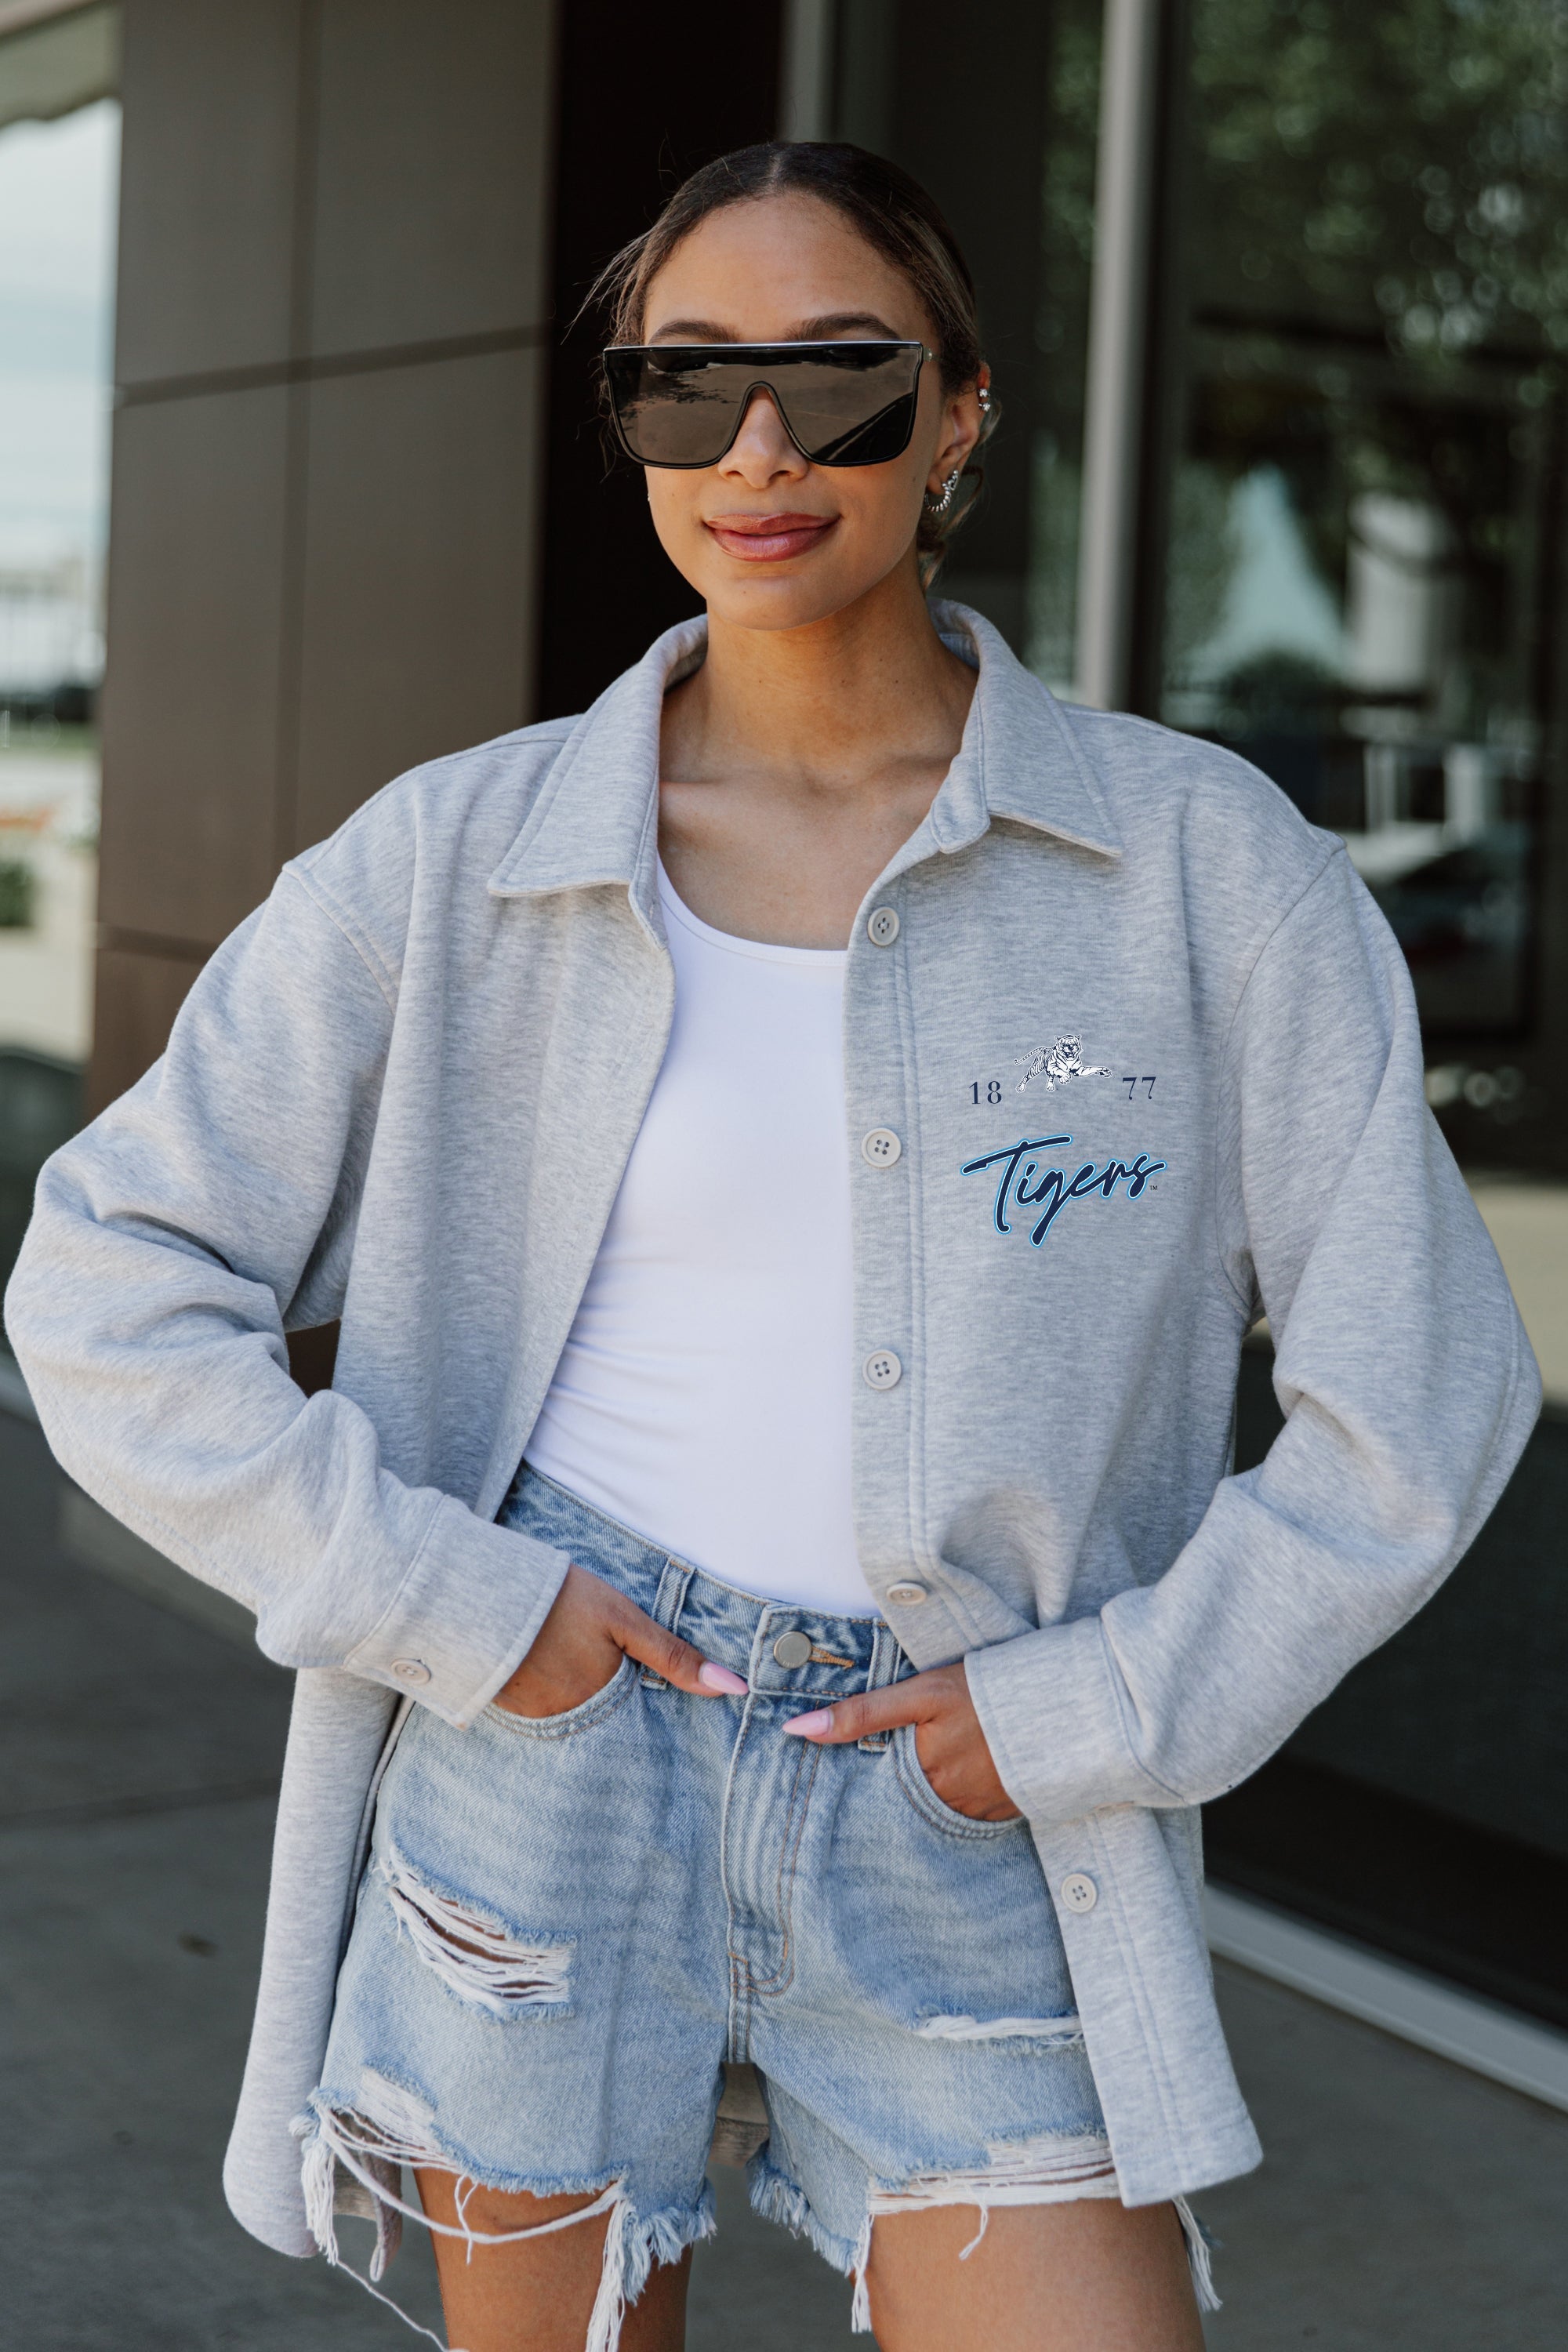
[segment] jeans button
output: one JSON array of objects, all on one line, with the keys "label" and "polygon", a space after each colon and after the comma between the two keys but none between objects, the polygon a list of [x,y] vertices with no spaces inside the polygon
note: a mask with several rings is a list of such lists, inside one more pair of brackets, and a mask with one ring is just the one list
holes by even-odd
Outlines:
[{"label": "jeans button", "polygon": [[783,1667],[793,1669],[805,1665],[810,1659],[813,1646],[808,1637],[799,1630],[790,1630],[779,1635],[773,1645],[773,1657]]}]

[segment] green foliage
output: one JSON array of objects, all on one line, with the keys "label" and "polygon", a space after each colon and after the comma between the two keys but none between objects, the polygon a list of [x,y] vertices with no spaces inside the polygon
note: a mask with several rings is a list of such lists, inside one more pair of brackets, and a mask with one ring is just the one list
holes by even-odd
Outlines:
[{"label": "green foliage", "polygon": [[1193,253],[1203,304],[1233,310],[1242,289],[1249,309],[1351,326],[1381,323],[1397,349],[1439,364],[1479,346],[1527,354],[1568,351],[1568,10],[1560,0],[1196,0],[1191,118],[1195,167]]},{"label": "green foliage", "polygon": [[0,859],[0,929],[27,929],[35,920],[36,878],[31,867],[19,859]]}]

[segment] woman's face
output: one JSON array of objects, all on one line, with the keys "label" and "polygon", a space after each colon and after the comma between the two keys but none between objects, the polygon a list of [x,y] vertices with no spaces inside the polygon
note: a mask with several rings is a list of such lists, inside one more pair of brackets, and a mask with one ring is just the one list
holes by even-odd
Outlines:
[{"label": "woman's face", "polygon": [[[924,494],[937,493],[975,445],[982,418],[976,387],[945,395],[934,362],[922,367],[916,422],[909,448],[894,461],[858,467],[817,467],[795,448],[767,394],[754,394],[731,447],[716,465],[700,470],[646,469],[653,520],[663,548],[716,618],[745,628],[800,627],[846,609],[904,564],[915,570],[914,541]],[[642,335],[647,343],[889,339],[933,342],[933,329],[913,288],[835,208],[809,195],[793,193],[736,203],[710,215],[685,238],[648,285]]]}]

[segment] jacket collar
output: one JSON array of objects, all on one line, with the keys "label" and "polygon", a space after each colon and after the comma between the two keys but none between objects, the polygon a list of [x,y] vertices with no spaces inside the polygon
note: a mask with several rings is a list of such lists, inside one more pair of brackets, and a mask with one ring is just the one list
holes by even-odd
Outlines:
[{"label": "jacket collar", "polygon": [[[706,647],[706,620],[698,616],[669,630],[577,720],[489,888],[497,895],[533,895],[596,885],[624,884],[646,928],[659,936],[656,877],[659,730],[664,692],[700,664]],[[995,628],[968,607],[936,601],[932,614],[946,643],[980,673],[962,744],[927,817],[908,849],[928,845],[946,855],[969,846],[998,818],[1022,824],[1112,859],[1122,847],[1087,761],[1055,697],[1019,663]]]}]

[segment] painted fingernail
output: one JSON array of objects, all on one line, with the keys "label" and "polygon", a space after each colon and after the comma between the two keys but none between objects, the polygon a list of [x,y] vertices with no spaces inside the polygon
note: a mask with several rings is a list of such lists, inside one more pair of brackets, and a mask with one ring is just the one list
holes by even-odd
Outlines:
[{"label": "painted fingernail", "polygon": [[702,1664],[698,1675],[698,1682],[707,1689],[731,1695],[746,1695],[749,1686],[742,1677],[714,1663],[709,1662]]},{"label": "painted fingernail", "polygon": [[803,1737],[817,1736],[831,1729],[833,1722],[831,1710],[818,1709],[795,1717],[782,1727],[785,1736]]}]

